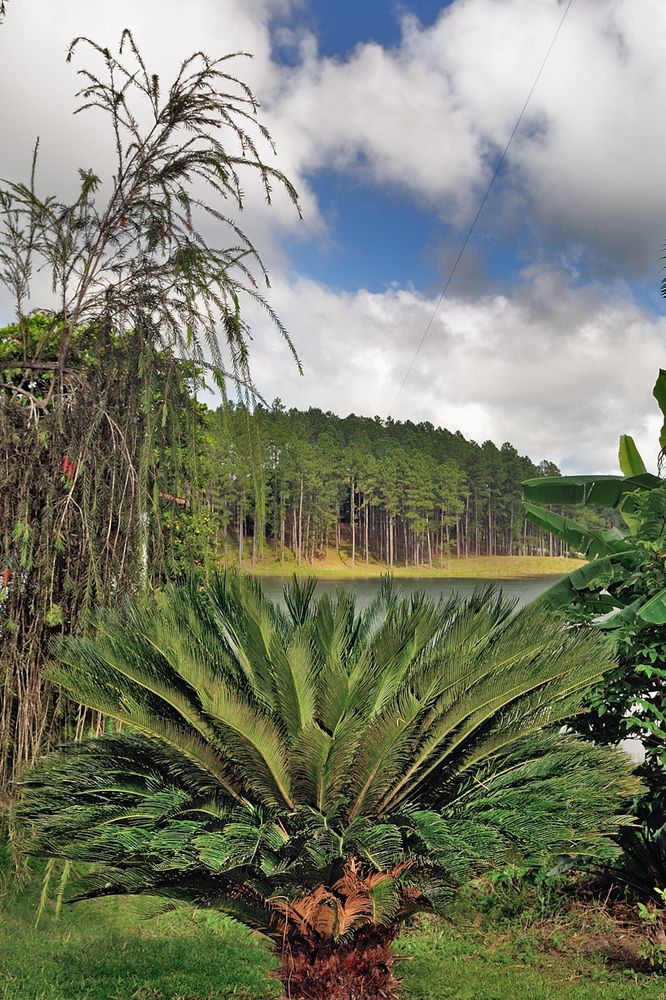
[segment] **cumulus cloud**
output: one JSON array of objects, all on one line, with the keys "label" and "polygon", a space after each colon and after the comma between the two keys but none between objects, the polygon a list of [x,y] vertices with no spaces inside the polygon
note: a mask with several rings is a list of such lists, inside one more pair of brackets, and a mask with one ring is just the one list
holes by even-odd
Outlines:
[{"label": "cumulus cloud", "polygon": [[[282,85],[281,101],[273,112],[295,148],[295,161],[302,174],[314,173],[324,164],[400,187],[425,200],[446,219],[462,225],[468,222],[512,129],[562,15],[563,5],[557,0],[459,0],[444,8],[435,24],[424,29],[412,16],[404,17],[401,45],[389,50],[374,44],[360,44],[346,60],[318,58],[313,38],[302,39],[302,63]],[[658,248],[666,237],[666,214],[660,209],[666,162],[666,138],[658,127],[666,98],[662,40],[666,32],[666,7],[658,0],[578,0],[571,10],[528,107],[492,202],[499,217],[509,204],[508,226],[527,221],[550,241],[580,246],[600,272],[616,270],[623,274],[655,273]]]},{"label": "cumulus cloud", "polygon": [[[251,51],[255,58],[238,69],[261,96],[265,114],[279,143],[280,163],[297,182],[304,197],[306,224],[297,230],[308,237],[324,227],[311,186],[323,166],[397,188],[428,203],[444,220],[463,226],[471,219],[564,10],[559,0],[457,0],[444,8],[434,24],[424,28],[412,15],[403,16],[401,42],[393,48],[361,43],[346,59],[320,58],[313,34],[293,29],[300,55],[295,66],[279,66],[271,57],[271,19],[299,9],[298,0],[190,0],[186,17],[178,0],[89,4],[80,0],[55,5],[48,0],[24,0],[14,5],[0,35],[0,87],[13,98],[0,106],[4,173],[25,173],[33,137],[40,133],[50,169],[63,171],[100,153],[102,127],[72,117],[74,72],[62,59],[68,41],[81,32],[109,43],[130,23],[150,59],[168,75],[186,52],[203,47],[207,52]],[[578,0],[569,13],[511,149],[506,167],[482,224],[513,230],[524,223],[553,243],[578,247],[591,265],[633,275],[656,272],[657,250],[666,237],[666,215],[660,211],[662,179],[666,171],[666,140],[658,126],[666,98],[661,40],[666,32],[666,7],[658,0]],[[279,233],[295,224],[287,204],[279,200],[270,222],[254,211],[251,223],[280,261]]]},{"label": "cumulus cloud", "polygon": [[[620,433],[632,433],[650,464],[656,459],[659,418],[650,392],[663,356],[666,319],[647,316],[626,289],[600,286],[572,289],[563,273],[537,268],[527,271],[511,293],[470,300],[453,298],[443,303],[391,416],[398,419],[427,420],[478,440],[510,441],[536,460],[548,457],[568,473],[598,471],[617,472],[616,446]],[[289,405],[386,417],[436,302],[410,289],[392,288],[383,293],[339,293],[302,277],[291,284],[280,283],[274,290],[274,301],[295,337],[306,373],[301,378],[279,344],[260,333],[255,352],[257,382],[268,401],[278,395]]]},{"label": "cumulus cloud", "polygon": [[[0,36],[0,88],[12,98],[0,105],[4,174],[25,174],[33,136],[40,134],[51,173],[73,176],[83,154],[94,164],[103,149],[101,122],[72,117],[74,73],[62,57],[69,40],[81,32],[108,43],[129,23],[150,59],[168,76],[185,53],[201,47],[214,54],[243,49],[255,57],[238,69],[261,97],[267,119],[279,143],[280,164],[301,189],[307,222],[295,230],[309,237],[325,228],[312,189],[319,169],[326,167],[391,186],[426,202],[445,220],[463,227],[471,219],[563,13],[562,0],[456,0],[444,8],[434,24],[425,28],[411,15],[403,16],[401,42],[393,48],[361,43],[344,59],[319,57],[314,35],[295,24],[292,34],[299,51],[296,67],[279,66],[272,58],[271,20],[298,11],[299,0],[189,0],[186,17],[178,0],[105,2],[26,0],[13,4]],[[662,179],[666,171],[666,138],[658,126],[666,96],[661,40],[666,32],[666,7],[658,0],[577,0],[570,12],[533,97],[482,225],[495,227],[512,237],[523,224],[556,246],[575,247],[600,274],[656,274],[658,249],[666,237],[666,213],[660,210]],[[281,265],[280,235],[296,226],[286,201],[278,199],[271,219],[250,209],[250,223]]]},{"label": "cumulus cloud", "polygon": [[239,50],[255,53],[255,58],[243,66],[242,77],[257,89],[263,88],[271,71],[267,8],[276,2],[229,0],[223,5],[197,0],[187,4],[187,14],[177,0],[141,3],[130,0],[90,4],[82,0],[54,4],[46,0],[23,0],[10,6],[0,37],[0,84],[3,96],[0,109],[3,143],[3,175],[25,169],[34,136],[41,135],[50,170],[78,165],[82,156],[89,156],[92,162],[100,152],[96,145],[101,128],[95,128],[95,116],[71,117],[76,105],[73,93],[81,83],[75,72],[81,65],[81,58],[71,65],[65,63],[66,49],[75,36],[87,36],[103,45],[116,46],[123,28],[130,26],[147,59],[164,77],[175,74],[183,57],[200,48],[214,56]]},{"label": "cumulus cloud", "polygon": [[[254,372],[265,397],[281,396],[287,404],[386,416],[435,302],[412,287],[342,293],[291,272],[284,235],[323,236],[326,226],[315,197],[318,170],[331,168],[422,201],[445,221],[464,227],[473,214],[563,11],[559,0],[454,0],[428,28],[409,15],[403,18],[401,40],[393,49],[362,43],[344,59],[321,58],[313,34],[291,25],[299,56],[294,66],[279,65],[272,57],[271,18],[298,10],[298,0],[190,0],[185,8],[178,0],[117,0],[113,2],[22,0],[12,4],[0,33],[0,126],[3,176],[25,176],[34,135],[42,136],[44,188],[64,194],[79,165],[110,169],[101,119],[72,115],[75,73],[64,61],[64,49],[76,33],[111,43],[129,23],[149,60],[168,78],[184,55],[200,47],[212,54],[241,49],[255,54],[239,71],[261,97],[264,115],[278,143],[278,163],[302,191],[306,220],[301,226],[285,197],[268,211],[251,187],[243,226],[263,252],[275,280],[271,300],[292,333],[307,372],[302,379],[263,316],[255,315]],[[568,16],[479,228],[522,245],[526,268],[515,282],[457,285],[442,306],[392,416],[428,420],[478,439],[509,440],[535,458],[550,457],[568,471],[614,470],[616,435],[632,431],[649,457],[654,454],[658,420],[650,394],[657,368],[665,362],[666,321],[648,312],[617,277],[656,276],[657,248],[666,237],[666,214],[660,210],[662,178],[666,173],[666,138],[658,127],[666,96],[662,41],[666,31],[666,8],[660,0],[577,0]]]}]

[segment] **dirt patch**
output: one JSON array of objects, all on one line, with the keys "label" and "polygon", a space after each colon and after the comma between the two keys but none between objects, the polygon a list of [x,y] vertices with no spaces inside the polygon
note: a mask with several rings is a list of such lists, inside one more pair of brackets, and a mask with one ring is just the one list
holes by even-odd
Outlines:
[{"label": "dirt patch", "polygon": [[611,901],[605,904],[593,906],[577,901],[559,918],[553,922],[545,921],[539,928],[544,946],[549,950],[565,954],[575,953],[594,961],[602,960],[611,966],[643,972],[651,971],[641,954],[646,942],[645,928],[639,919],[635,907],[625,903]]}]

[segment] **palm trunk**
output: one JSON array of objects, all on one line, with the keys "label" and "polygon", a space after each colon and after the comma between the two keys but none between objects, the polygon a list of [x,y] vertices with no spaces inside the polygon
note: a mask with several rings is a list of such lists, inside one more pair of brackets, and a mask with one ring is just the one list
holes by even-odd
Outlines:
[{"label": "palm trunk", "polygon": [[395,932],[389,929],[372,926],[362,930],[349,942],[322,942],[315,946],[287,941],[279,954],[280,968],[277,974],[284,987],[284,995],[292,1000],[395,1000],[399,983],[392,973],[397,960],[391,946]]}]

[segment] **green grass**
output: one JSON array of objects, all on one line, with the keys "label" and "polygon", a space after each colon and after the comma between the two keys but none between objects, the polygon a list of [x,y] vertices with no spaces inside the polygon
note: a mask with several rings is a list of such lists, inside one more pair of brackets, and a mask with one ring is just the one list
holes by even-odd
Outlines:
[{"label": "green grass", "polygon": [[6,907],[0,914],[0,997],[5,1000],[160,1000],[274,996],[277,990],[266,979],[272,961],[262,940],[212,913],[189,914],[183,911],[148,919],[156,904],[122,899],[87,902],[64,908],[59,919],[47,914],[35,928],[35,901],[31,899]]},{"label": "green grass", "polygon": [[416,933],[410,933],[398,943],[399,953],[414,956],[404,967],[404,994],[414,1000],[649,1000],[666,1000],[666,984],[662,978],[634,972],[619,965],[609,965],[602,953],[579,955],[574,947],[566,947],[566,930],[558,940],[563,953],[553,947],[547,936],[550,932],[545,926],[524,929],[519,923],[498,934],[496,928],[468,926],[455,928],[451,924],[438,921],[429,923]]},{"label": "green grass", "polygon": [[[66,906],[57,920],[49,908],[36,929],[37,888],[34,884],[17,898],[10,892],[0,902],[0,999],[5,1000],[217,1000],[277,998],[280,990],[268,977],[273,961],[263,940],[214,913],[180,911],[148,919],[156,904],[146,901],[112,899]],[[429,919],[405,934],[397,944],[399,953],[413,958],[399,965],[405,1000],[606,1000],[666,1000],[666,979],[628,970],[623,961],[610,962],[605,954],[619,931],[598,911],[541,917],[534,910],[501,917],[494,913],[479,914],[469,906],[458,906],[449,921]]]},{"label": "green grass", "polygon": [[[352,566],[350,554],[344,550],[338,555],[331,549],[327,555],[314,561],[298,564],[292,559],[286,559],[284,565],[270,554],[253,567],[249,557],[243,560],[243,570],[259,576],[275,576],[297,574],[301,576],[315,575],[324,579],[361,579],[376,578],[389,571],[395,578],[444,578],[513,579],[566,574],[584,565],[584,560],[559,557],[521,556],[484,556],[445,560],[443,566],[435,562],[432,568],[428,565],[389,568],[386,564],[369,561],[367,568],[363,556],[357,556],[356,563]],[[239,565],[237,561],[230,560],[229,565]]]}]

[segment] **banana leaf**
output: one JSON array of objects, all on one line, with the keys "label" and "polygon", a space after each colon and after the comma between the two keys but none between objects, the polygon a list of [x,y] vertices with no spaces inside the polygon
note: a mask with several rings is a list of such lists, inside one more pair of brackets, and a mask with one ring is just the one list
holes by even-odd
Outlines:
[{"label": "banana leaf", "polygon": [[576,592],[571,583],[569,576],[565,576],[539,595],[537,600],[541,601],[552,610],[556,610],[571,604]]},{"label": "banana leaf", "polygon": [[608,530],[590,529],[589,533],[593,540],[588,552],[590,558],[596,558],[607,555],[625,555],[630,558],[624,561],[625,565],[634,565],[635,546],[632,540],[616,527]]},{"label": "banana leaf", "polygon": [[566,506],[587,505],[595,505],[610,508],[617,508],[623,501],[628,493],[638,490],[651,490],[659,486],[661,481],[657,476],[648,473],[626,477],[622,476],[600,475],[559,477],[555,476],[530,479],[523,483],[524,499],[541,504]]},{"label": "banana leaf", "polygon": [[[541,599],[550,607],[557,608],[580,599],[581,592],[588,591],[584,598],[585,607],[598,617],[600,627],[612,629],[629,621],[661,625],[666,624],[666,589],[646,600],[642,597],[627,605],[616,595],[608,592],[609,588],[625,579],[640,559],[639,547],[633,537],[642,523],[642,507],[635,498],[638,491],[652,491],[663,486],[664,480],[649,473],[632,437],[622,434],[619,446],[619,461],[623,476],[600,475],[538,478],[523,482],[523,504],[526,516],[535,525],[558,536],[573,550],[588,558],[590,562],[556,583],[543,594]],[[618,510],[632,534],[626,534],[616,528],[606,531],[588,529],[570,519],[547,509],[543,505],[577,506],[594,505]],[[660,438],[660,447],[666,450],[666,370],[661,368],[653,392],[664,417]]]},{"label": "banana leaf", "polygon": [[577,590],[590,589],[594,587],[606,590],[611,584],[622,581],[628,575],[628,571],[622,564],[617,562],[617,557],[606,557],[593,560],[568,575],[572,585]]},{"label": "banana leaf", "polygon": [[566,542],[571,549],[590,558],[633,551],[633,544],[616,527],[605,531],[586,528],[569,518],[534,504],[524,502],[523,507],[527,518],[538,527],[553,533]]},{"label": "banana leaf", "polygon": [[662,625],[666,623],[666,588],[644,603],[641,597],[625,607],[619,608],[599,625],[606,629],[613,629],[633,620],[640,619],[642,623]]},{"label": "banana leaf", "polygon": [[651,624],[666,624],[666,588],[652,598],[640,608],[638,615],[642,620]]},{"label": "banana leaf", "polygon": [[612,614],[608,615],[603,621],[597,622],[597,625],[605,630],[609,630],[618,628],[622,625],[635,620],[640,609],[642,599],[638,598],[631,603],[627,605],[616,607]]},{"label": "banana leaf", "polygon": [[589,548],[594,540],[589,530],[570,519],[544,508],[524,501],[523,506],[525,513],[529,520],[537,526],[556,535],[565,541],[572,550],[586,555]]},{"label": "banana leaf", "polygon": [[[555,583],[541,595],[541,599],[553,610],[569,604],[587,589],[591,592],[585,595],[585,604],[588,610],[598,615],[604,615],[615,610],[624,608],[624,602],[616,595],[607,593],[607,588],[626,579],[635,561],[633,552],[628,551],[592,560]],[[602,593],[594,593],[594,589],[600,589]]]},{"label": "banana leaf", "polygon": [[630,477],[643,475],[647,474],[647,469],[633,439],[630,435],[620,435],[619,452],[619,461],[620,467],[625,477]]},{"label": "banana leaf", "polygon": [[653,394],[657,402],[664,417],[664,422],[661,429],[659,441],[661,449],[666,449],[666,370],[660,369],[656,384],[653,390]]}]

